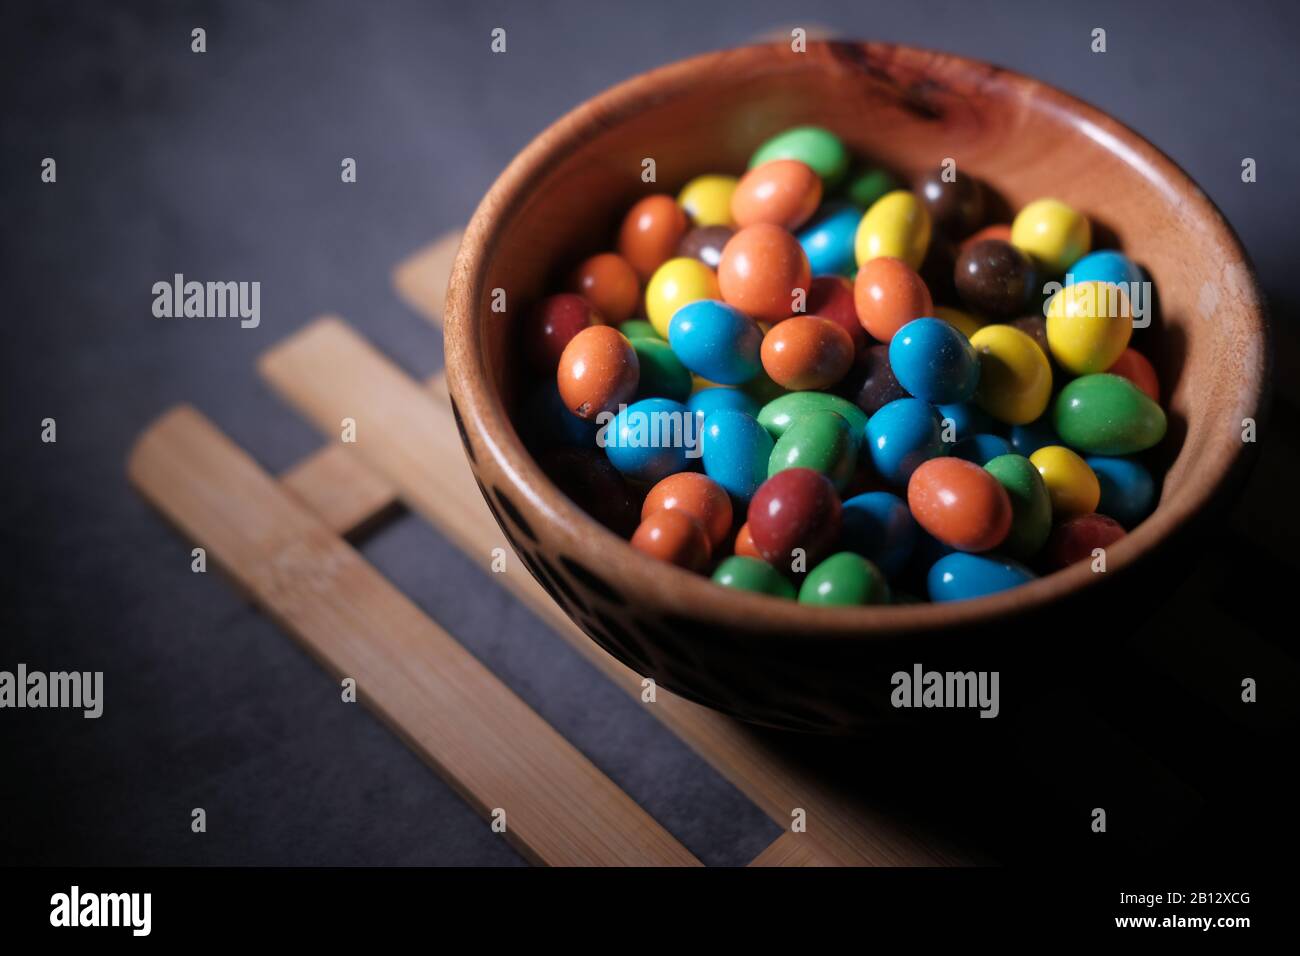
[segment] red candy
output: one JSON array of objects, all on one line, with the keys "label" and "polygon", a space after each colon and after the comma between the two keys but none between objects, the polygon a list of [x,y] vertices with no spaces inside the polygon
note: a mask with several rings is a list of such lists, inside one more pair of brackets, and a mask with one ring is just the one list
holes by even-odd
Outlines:
[{"label": "red candy", "polygon": [[792,566],[795,548],[804,551],[804,570],[810,569],[833,550],[838,540],[841,522],[841,503],[830,480],[818,472],[804,468],[792,468],[777,473],[759,487],[749,505],[748,524],[753,544],[760,556],[779,570],[788,571]]},{"label": "red candy", "polygon": [[1157,375],[1153,366],[1145,356],[1130,347],[1126,349],[1114,363],[1107,369],[1108,373],[1118,375],[1128,380],[1155,402],[1159,403],[1159,385]]},{"label": "red candy", "polygon": [[538,370],[548,374],[554,372],[565,348],[575,335],[592,325],[605,325],[605,320],[582,295],[562,293],[547,297],[536,304],[529,313],[525,326],[526,334],[526,347],[530,360]]},{"label": "red candy", "polygon": [[855,306],[853,285],[846,277],[826,275],[813,278],[808,294],[805,313],[829,319],[844,328],[853,341],[856,352],[860,352],[870,344],[870,339],[858,320]]},{"label": "red candy", "polygon": [[1012,507],[1007,491],[988,471],[963,459],[944,457],[923,462],[913,473],[908,483],[907,496],[910,509],[917,522],[936,539],[962,551],[979,552],[996,548],[1009,534],[1012,520]]},{"label": "red candy", "polygon": [[1061,569],[1080,561],[1092,561],[1094,549],[1104,549],[1125,536],[1125,530],[1117,521],[1105,515],[1091,513],[1073,518],[1062,523],[1053,530],[1044,551],[1046,564],[1053,569]]}]

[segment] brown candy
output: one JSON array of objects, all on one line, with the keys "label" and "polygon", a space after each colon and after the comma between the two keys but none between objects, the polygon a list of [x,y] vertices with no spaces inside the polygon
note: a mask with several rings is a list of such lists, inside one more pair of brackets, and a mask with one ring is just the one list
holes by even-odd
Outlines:
[{"label": "brown candy", "polygon": [[867,414],[871,415],[889,402],[909,396],[896,379],[889,361],[889,349],[887,345],[873,345],[859,355],[852,369],[836,389],[836,393],[853,402]]},{"label": "brown candy", "polygon": [[1002,319],[1023,314],[1037,288],[1036,271],[1029,257],[1010,243],[995,239],[985,239],[965,247],[958,257],[954,272],[954,281],[963,303],[974,312],[996,319]]},{"label": "brown candy", "polygon": [[[983,185],[975,178],[939,167],[924,175],[915,187],[930,214],[934,228],[954,238],[959,238],[968,235],[980,226],[985,217],[986,197]],[[950,182],[944,177],[952,177]]]},{"label": "brown candy", "polygon": [[678,245],[676,256],[693,258],[717,270],[721,259],[722,250],[735,232],[732,228],[722,225],[695,227],[686,234]]}]

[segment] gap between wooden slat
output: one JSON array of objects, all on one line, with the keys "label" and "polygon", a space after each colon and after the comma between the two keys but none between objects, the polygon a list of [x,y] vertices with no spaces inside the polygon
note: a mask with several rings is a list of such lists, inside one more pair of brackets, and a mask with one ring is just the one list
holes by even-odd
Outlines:
[{"label": "gap between wooden slat", "polygon": [[[334,446],[358,468],[372,468],[401,493],[405,502],[445,533],[466,554],[487,564],[493,547],[509,547],[481,497],[467,466],[440,378],[425,386],[412,380],[341,320],[323,317],[263,355],[258,367],[273,388],[328,436],[337,436],[341,418],[350,417],[357,421],[357,443]],[[825,853],[845,865],[927,865],[970,862],[953,848],[911,833],[859,801],[827,787],[797,768],[796,762],[763,743],[753,728],[661,690],[651,711],[782,827],[788,827],[794,807],[807,810],[810,831]],[[600,649],[578,628],[518,564],[512,571],[494,576],[624,689],[640,698],[640,677]],[[327,488],[316,492],[309,473],[297,475],[296,490],[307,502],[330,493]]]},{"label": "gap between wooden slat", "polygon": [[252,459],[193,408],[183,405],[163,416],[143,434],[130,454],[127,471],[133,484],[191,538],[207,549],[210,557],[335,675],[356,678],[359,696],[483,816],[504,808],[507,838],[530,860],[553,865],[698,865],[698,861],[639,806],[329,528],[289,496]]}]

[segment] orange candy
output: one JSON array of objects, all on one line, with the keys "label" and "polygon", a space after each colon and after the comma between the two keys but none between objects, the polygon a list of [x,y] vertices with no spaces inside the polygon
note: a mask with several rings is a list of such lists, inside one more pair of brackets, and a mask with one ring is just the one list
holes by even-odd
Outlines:
[{"label": "orange candy", "polygon": [[753,541],[748,522],[742,525],[737,534],[734,545],[734,552],[737,556],[750,557],[759,560],[763,560]]},{"label": "orange candy", "polygon": [[811,390],[827,388],[841,380],[854,362],[855,346],[848,333],[833,321],[818,316],[796,315],[774,326],[764,337],[761,348],[761,362],[769,377],[783,387],[792,390]]},{"label": "orange candy", "polygon": [[969,461],[952,457],[940,457],[925,461],[913,473],[908,483],[907,498],[912,515],[920,525],[936,539],[962,551],[979,552],[996,548],[1009,535],[1012,519],[1012,508],[1008,492],[991,473]]},{"label": "orange candy", "polygon": [[661,264],[674,256],[678,244],[687,231],[689,223],[686,213],[670,195],[656,194],[645,198],[634,204],[625,217],[621,226],[617,246],[618,251],[634,269],[642,282],[647,281]]},{"label": "orange candy", "polygon": [[679,509],[666,509],[654,512],[643,520],[632,537],[630,542],[633,547],[654,558],[691,570],[700,571],[708,564],[711,551],[708,537],[697,521]]},{"label": "orange candy", "polygon": [[661,510],[678,509],[698,522],[708,535],[712,547],[716,549],[725,541],[730,532],[733,518],[732,504],[727,493],[717,482],[702,474],[694,472],[681,472],[662,479],[649,491],[642,508],[642,521]]},{"label": "orange candy", "polygon": [[778,159],[761,164],[748,171],[740,180],[731,196],[731,211],[733,220],[740,228],[761,223],[772,224],[790,230],[797,228],[813,216],[821,200],[822,184],[820,177],[805,163],[791,159]]},{"label": "orange candy", "polygon": [[572,338],[561,354],[557,371],[557,382],[561,397],[568,409],[582,419],[592,421],[603,411],[615,412],[619,405],[631,400],[639,382],[639,361],[628,339],[614,327],[601,325],[585,328]]},{"label": "orange candy", "polygon": [[899,258],[883,256],[869,260],[861,266],[855,281],[854,290],[855,305],[859,321],[871,336],[882,343],[888,343],[902,326],[918,318],[932,316],[934,308],[930,292],[919,274]]},{"label": "orange candy", "polygon": [[740,230],[724,246],[717,270],[718,283],[724,301],[759,321],[776,322],[794,313],[796,290],[802,290],[805,301],[811,285],[811,270],[807,256],[795,237],[779,226],[759,223]]},{"label": "orange candy", "polygon": [[1159,387],[1158,378],[1153,366],[1145,356],[1129,346],[1106,371],[1111,374],[1118,375],[1128,380],[1155,402],[1159,403]]},{"label": "orange candy", "polygon": [[574,272],[570,284],[571,290],[581,295],[602,315],[611,323],[617,325],[631,318],[639,302],[640,286],[638,276],[628,261],[618,254],[608,252],[595,255],[583,261]]}]

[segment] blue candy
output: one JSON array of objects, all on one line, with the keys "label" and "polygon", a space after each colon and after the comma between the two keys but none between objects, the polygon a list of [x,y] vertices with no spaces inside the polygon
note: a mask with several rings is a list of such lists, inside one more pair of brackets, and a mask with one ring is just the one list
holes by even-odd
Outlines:
[{"label": "blue candy", "polygon": [[958,552],[953,552],[937,560],[928,572],[927,583],[930,599],[936,602],[948,602],[976,598],[1017,587],[1034,579],[1034,574],[1019,564],[1001,558]]},{"label": "blue candy", "polygon": [[753,379],[761,369],[760,352],[763,334],[754,320],[733,306],[714,300],[700,300],[683,305],[673,315],[669,324],[668,339],[673,351],[685,366],[698,375],[722,385],[740,385]]},{"label": "blue candy", "polygon": [[1050,412],[1029,425],[1015,425],[1010,430],[1010,444],[1015,453],[1027,458],[1042,447],[1063,444],[1053,428]]},{"label": "blue candy", "polygon": [[663,398],[648,398],[624,408],[603,429],[597,440],[602,444],[611,463],[625,476],[645,482],[656,482],[669,475],[689,469],[688,450],[696,448],[699,439],[695,416],[681,403]]},{"label": "blue candy", "polygon": [[866,429],[868,450],[877,473],[892,484],[905,486],[914,470],[926,460],[946,455],[950,447],[943,441],[940,423],[937,416],[929,404],[917,398],[903,398],[886,404],[869,418]]},{"label": "blue candy", "polygon": [[769,461],[774,445],[772,437],[754,417],[741,411],[723,408],[710,413],[705,420],[702,436],[703,462],[705,473],[736,498],[747,501],[767,478]]},{"label": "blue candy", "polygon": [[985,433],[970,436],[957,442],[953,448],[952,455],[974,463],[982,467],[994,458],[1012,453],[1012,446],[1008,441],[1000,436]]},{"label": "blue candy", "polygon": [[844,501],[842,509],[841,547],[870,559],[890,578],[900,573],[911,556],[918,534],[918,527],[906,503],[898,496],[888,492],[867,492]]},{"label": "blue candy", "polygon": [[1139,283],[1143,281],[1142,272],[1134,262],[1122,253],[1114,250],[1102,250],[1090,254],[1077,261],[1068,270],[1067,279],[1075,283],[1097,281],[1121,285],[1127,290],[1131,283]]},{"label": "blue candy", "polygon": [[797,237],[809,260],[812,275],[848,275],[854,270],[856,263],[854,250],[856,233],[864,212],[855,206],[841,203],[828,203],[806,227],[799,233]]},{"label": "blue candy", "polygon": [[704,419],[715,410],[726,408],[742,412],[756,418],[759,411],[759,403],[747,393],[739,389],[727,387],[712,387],[702,389],[691,396],[687,402],[688,408],[696,414],[699,426],[703,429]]},{"label": "blue candy", "polygon": [[1142,464],[1132,459],[1112,457],[1091,456],[1084,459],[1096,476],[1102,493],[1096,511],[1112,518],[1127,528],[1133,527],[1150,513],[1155,500],[1156,486],[1150,471]]},{"label": "blue candy", "polygon": [[998,430],[999,424],[974,403],[949,403],[937,405],[936,410],[942,422],[949,419],[953,424],[953,441],[960,441],[976,434],[992,434]]},{"label": "blue candy", "polygon": [[924,401],[937,404],[967,402],[972,398],[978,385],[980,368],[978,357],[966,336],[946,322],[936,318],[920,318],[906,324],[896,332],[889,345],[890,365],[899,384],[910,394]]}]

